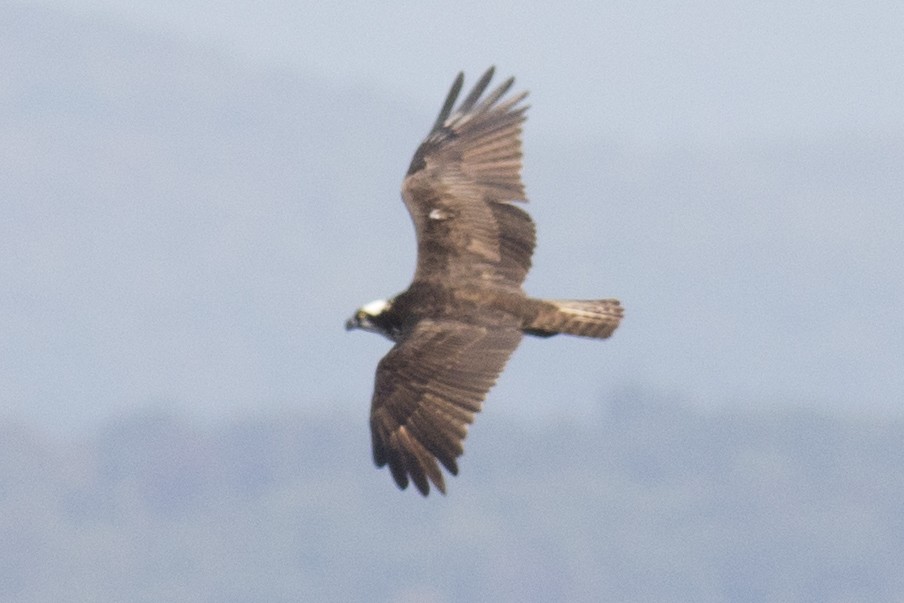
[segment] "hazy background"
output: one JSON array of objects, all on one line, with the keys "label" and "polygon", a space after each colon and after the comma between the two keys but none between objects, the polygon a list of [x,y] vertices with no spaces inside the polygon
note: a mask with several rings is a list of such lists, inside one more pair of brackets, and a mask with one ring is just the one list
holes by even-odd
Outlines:
[{"label": "hazy background", "polygon": [[[476,567],[438,563],[435,556],[510,545],[474,564],[502,583],[530,575],[549,596],[575,598],[746,599],[892,600],[904,595],[890,552],[904,546],[900,501],[904,326],[904,76],[904,7],[894,2],[768,2],[740,8],[719,3],[568,3],[520,10],[506,3],[339,4],[292,2],[60,2],[0,3],[0,407],[8,455],[0,457],[8,521],[0,577],[11,577],[10,600],[43,600],[59,591],[95,601],[112,574],[147,570],[148,581],[104,592],[101,600],[250,600],[272,581],[250,569],[234,590],[210,590],[241,556],[209,557],[223,542],[204,539],[243,523],[260,547],[242,562],[281,575],[329,576],[330,559],[356,559],[353,545],[339,553],[334,538],[297,536],[298,525],[333,525],[344,534],[361,533],[361,511],[373,503],[367,537],[422,565],[393,579],[379,563],[353,581],[318,582],[319,595],[447,600],[525,593],[465,583]],[[525,341],[489,398],[447,499],[438,502],[395,491],[388,475],[370,467],[366,419],[375,365],[389,343],[373,335],[343,332],[342,323],[358,305],[407,287],[414,265],[413,231],[397,192],[405,169],[459,69],[471,84],[490,64],[530,92],[524,176],[540,241],[526,289],[539,296],[620,297],[628,315],[613,339],[604,343],[564,338]],[[116,565],[117,553],[71,569],[69,582],[34,569],[150,536],[165,538],[156,561],[183,554],[183,592],[153,590],[171,573],[138,553],[128,568]],[[179,517],[208,521],[213,530],[187,535],[166,515],[146,514],[147,498],[180,501],[180,463],[189,463],[191,501]],[[263,599],[310,597],[313,583],[298,578]],[[541,517],[556,517],[530,554],[517,547]],[[752,588],[782,573],[762,560],[786,559],[790,574],[766,593]],[[806,494],[756,506],[755,493],[785,491],[791,483]],[[267,474],[285,469],[259,490],[229,473]],[[816,592],[825,575],[848,576],[834,591]],[[686,460],[665,477],[653,468],[675,456]],[[497,474],[507,467],[530,487],[514,488]],[[562,502],[586,495],[577,484],[593,492],[578,512]],[[809,545],[833,552],[800,565]],[[563,565],[540,574],[550,547]],[[398,531],[400,499],[414,528]],[[612,491],[634,520],[613,511]],[[688,558],[707,571],[705,581],[687,567]],[[637,533],[632,520],[665,528]],[[256,516],[273,530],[254,532]],[[506,522],[497,510],[518,507]],[[39,500],[48,517],[33,514]]]}]

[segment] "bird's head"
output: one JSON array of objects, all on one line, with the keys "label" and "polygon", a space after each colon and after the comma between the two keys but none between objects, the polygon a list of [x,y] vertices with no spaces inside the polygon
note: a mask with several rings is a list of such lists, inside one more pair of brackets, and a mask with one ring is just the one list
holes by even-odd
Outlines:
[{"label": "bird's head", "polygon": [[389,338],[394,340],[391,327],[386,319],[388,317],[387,312],[392,306],[391,300],[379,299],[366,304],[357,310],[353,316],[347,320],[345,326],[347,330],[360,329],[381,334]]}]

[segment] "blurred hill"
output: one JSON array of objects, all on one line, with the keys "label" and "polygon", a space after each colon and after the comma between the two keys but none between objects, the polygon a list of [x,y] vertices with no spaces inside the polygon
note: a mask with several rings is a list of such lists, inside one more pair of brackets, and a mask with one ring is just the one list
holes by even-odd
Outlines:
[{"label": "blurred hill", "polygon": [[413,491],[398,492],[388,474],[371,466],[365,420],[297,413],[261,415],[205,425],[152,411],[111,420],[95,436],[65,442],[7,423],[0,428],[0,596],[5,602],[96,601],[498,600],[893,601],[904,597],[900,555],[904,540],[899,504],[904,496],[904,424],[842,420],[810,412],[701,414],[676,403],[627,394],[604,405],[599,421],[528,426],[496,416],[481,418],[469,438],[460,476],[451,480],[448,496],[423,499]]}]

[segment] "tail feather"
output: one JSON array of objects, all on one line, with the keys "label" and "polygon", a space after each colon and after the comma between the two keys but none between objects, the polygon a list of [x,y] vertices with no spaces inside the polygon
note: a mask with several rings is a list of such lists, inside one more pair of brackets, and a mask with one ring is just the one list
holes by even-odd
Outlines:
[{"label": "tail feather", "polygon": [[524,331],[529,334],[541,336],[549,336],[561,333],[596,338],[608,338],[618,326],[623,316],[623,309],[618,300],[611,299],[603,300],[541,300],[537,314]]}]

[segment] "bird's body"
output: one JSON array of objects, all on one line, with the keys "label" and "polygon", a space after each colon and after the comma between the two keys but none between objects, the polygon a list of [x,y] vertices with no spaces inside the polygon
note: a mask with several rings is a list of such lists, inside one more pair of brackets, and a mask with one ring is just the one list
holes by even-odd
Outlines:
[{"label": "bird's body", "polygon": [[414,155],[401,193],[414,223],[418,242],[418,262],[411,287],[389,300],[378,300],[360,308],[346,326],[382,333],[396,343],[378,365],[371,415],[374,460],[379,467],[388,464],[396,483],[404,489],[411,479],[424,496],[429,492],[429,481],[444,493],[445,485],[437,461],[454,475],[468,426],[524,334],[547,336],[563,333],[600,338],[609,337],[621,321],[622,309],[617,300],[542,300],[528,297],[522,289],[535,244],[535,225],[528,214],[511,203],[526,201],[521,178],[521,128],[527,106],[519,106],[526,93],[501,101],[513,82],[512,78],[481,99],[494,71],[490,68],[453,113],[453,107],[463,84],[463,75],[458,76],[431,131]]}]

